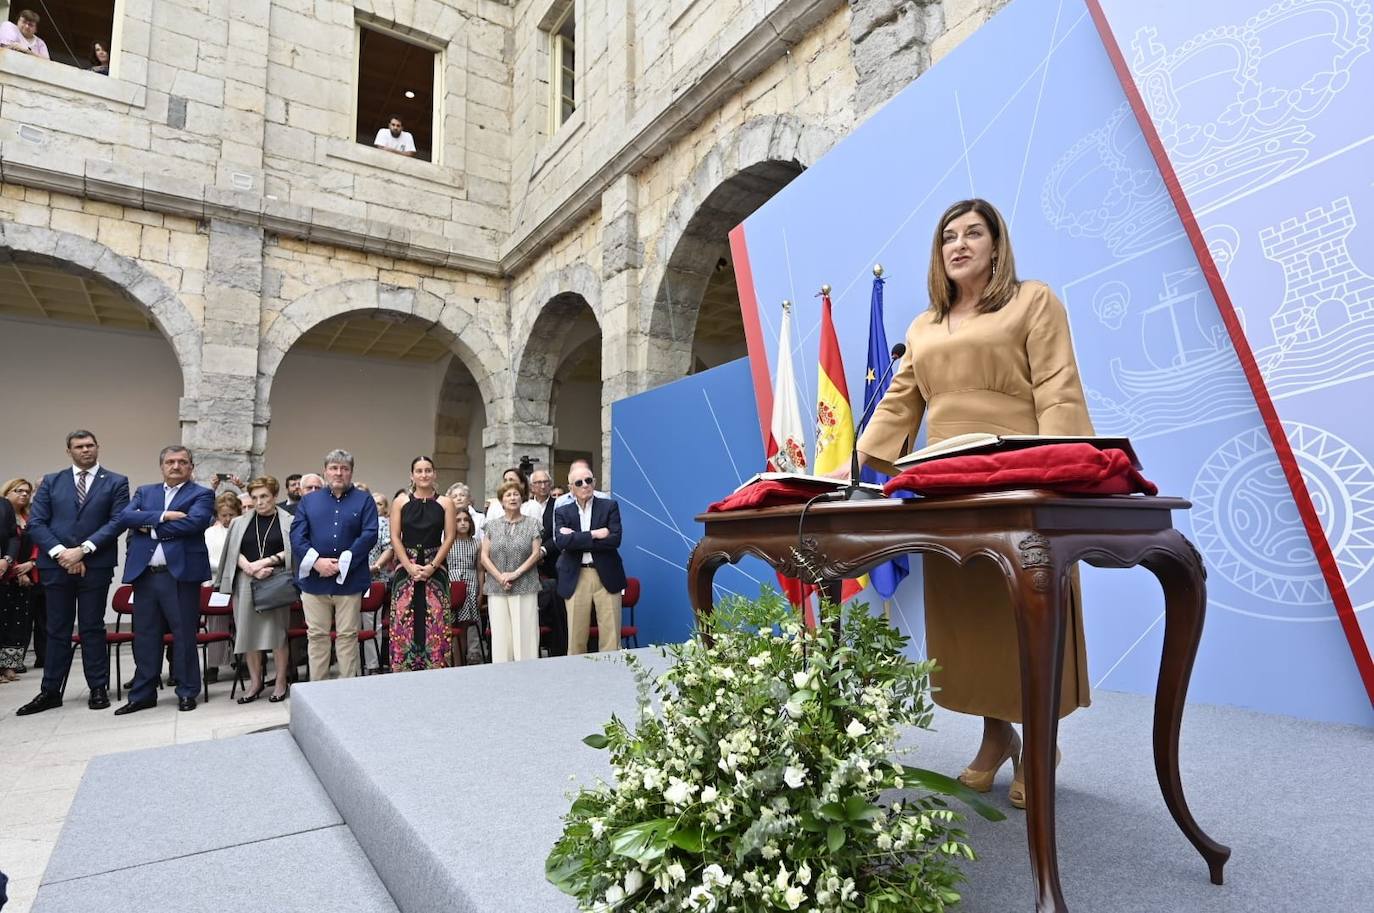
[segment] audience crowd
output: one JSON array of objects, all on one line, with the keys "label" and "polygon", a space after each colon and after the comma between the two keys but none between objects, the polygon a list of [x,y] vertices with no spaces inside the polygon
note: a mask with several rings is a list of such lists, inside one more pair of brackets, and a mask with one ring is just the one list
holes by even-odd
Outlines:
[{"label": "audience crowd", "polygon": [[[441,488],[433,459],[422,455],[411,462],[409,484],[389,497],[353,480],[354,458],[339,448],[325,455],[321,472],[242,479],[229,473],[198,481],[192,452],[173,444],[156,455],[162,481],[130,491],[127,477],[101,465],[97,437],[86,429],[67,435],[68,465],[35,481],[10,478],[0,490],[0,683],[16,683],[31,667],[42,672],[38,695],[17,711],[21,717],[61,706],[75,647],[80,647],[90,710],[109,708],[109,642],[106,620],[120,539],[125,539],[122,582],[133,598],[116,599],[116,610],[133,615],[113,633],[131,632],[135,669],[120,716],[156,705],[165,657],[179,709],[194,710],[205,675],[228,663],[245,685],[239,703],[286,700],[302,659],[292,648],[303,639],[310,680],[377,672],[431,669],[473,662],[506,662],[588,651],[593,610],[601,652],[620,647],[621,599],[627,583],[619,552],[621,525],[618,504],[599,490],[587,461],[573,463],[564,490],[544,468],[506,470],[483,510],[474,505],[470,488],[460,481]],[[359,641],[375,643],[370,665]]]}]

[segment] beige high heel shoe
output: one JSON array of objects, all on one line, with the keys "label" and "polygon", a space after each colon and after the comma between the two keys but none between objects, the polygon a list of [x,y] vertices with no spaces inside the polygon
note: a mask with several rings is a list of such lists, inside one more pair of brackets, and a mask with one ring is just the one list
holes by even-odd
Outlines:
[{"label": "beige high heel shoe", "polygon": [[[1008,795],[1009,800],[1013,807],[1024,810],[1026,808],[1025,785],[1018,763]],[[1056,746],[1055,764],[1056,770],[1062,758],[1062,754]]]},{"label": "beige high heel shoe", "polygon": [[1021,764],[1021,741],[1019,735],[1013,731],[1011,739],[1004,754],[990,770],[978,770],[971,767],[966,768],[957,778],[961,783],[979,793],[985,793],[990,792],[997,773],[1004,764],[1009,760],[1013,762],[1014,775],[1019,776]]}]

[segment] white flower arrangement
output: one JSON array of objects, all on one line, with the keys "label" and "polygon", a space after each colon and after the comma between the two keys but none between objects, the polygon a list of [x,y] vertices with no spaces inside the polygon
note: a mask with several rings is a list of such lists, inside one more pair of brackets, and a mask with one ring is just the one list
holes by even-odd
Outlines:
[{"label": "white flower arrangement", "polygon": [[626,655],[640,685],[640,716],[633,730],[617,717],[585,741],[594,748],[609,748],[615,783],[601,782],[577,794],[545,867],[551,883],[575,897],[582,911],[741,913],[799,909],[872,913],[943,912],[958,901],[959,860],[974,856],[942,796],[955,796],[992,820],[1003,817],[954,779],[895,762],[899,735],[931,724],[927,679],[933,663],[914,663],[901,652],[907,640],[861,605],[823,609],[817,630],[802,629],[786,602],[769,591],[756,601],[730,600],[701,621],[694,639],[665,649],[675,662],[655,680],[632,655]]}]

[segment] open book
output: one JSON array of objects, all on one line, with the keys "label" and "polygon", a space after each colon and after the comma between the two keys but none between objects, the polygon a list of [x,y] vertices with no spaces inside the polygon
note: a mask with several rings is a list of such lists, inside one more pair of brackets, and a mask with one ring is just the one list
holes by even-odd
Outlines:
[{"label": "open book", "polygon": [[[772,472],[760,472],[745,480],[734,492],[738,492],[757,482],[764,481],[784,481],[805,486],[815,486],[817,493],[828,490],[840,490],[848,487],[848,481],[839,480],[822,476],[800,473]],[[883,486],[873,483],[859,483],[861,488],[881,492]]]},{"label": "open book", "polygon": [[1119,449],[1125,452],[1133,467],[1139,470],[1141,466],[1128,437],[1098,436],[1011,435],[996,435],[988,433],[969,433],[949,438],[911,453],[897,460],[894,465],[902,469],[931,460],[953,456],[963,456],[1022,449],[1049,444],[1078,443],[1087,443],[1101,450],[1110,449]]}]

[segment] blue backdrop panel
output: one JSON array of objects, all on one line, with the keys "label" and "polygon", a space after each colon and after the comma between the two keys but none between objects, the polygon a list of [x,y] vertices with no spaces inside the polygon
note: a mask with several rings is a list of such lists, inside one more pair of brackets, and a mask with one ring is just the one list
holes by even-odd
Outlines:
[{"label": "blue backdrop panel", "polygon": [[[1374,233],[1367,224],[1374,211],[1374,125],[1369,102],[1374,93],[1374,5],[1367,0],[1219,0],[1204,6],[1172,0],[1150,4],[1108,0],[1102,5],[1233,303],[1304,477],[1368,643],[1374,635],[1374,480],[1367,454],[1374,452],[1374,429],[1365,410],[1349,406],[1374,391]],[[1209,514],[1230,513],[1198,541],[1213,567],[1257,601],[1277,625],[1330,624],[1323,581],[1308,572],[1308,544],[1273,516],[1290,509],[1286,499],[1270,497],[1277,480],[1249,458],[1250,440],[1241,438],[1212,454],[1192,493]],[[1176,354],[1200,390],[1224,381],[1221,370],[1193,350]],[[1132,190],[1113,180],[1112,192],[1129,198]]]},{"label": "blue backdrop panel", "polygon": [[[640,578],[643,592],[637,613],[642,643],[682,641],[691,633],[692,619],[685,574],[690,552],[703,531],[693,518],[763,467],[757,409],[751,391],[748,361],[743,359],[616,402],[612,406],[612,453],[615,497],[620,501],[624,531],[621,553],[629,575]],[[763,582],[777,588],[776,576],[764,562],[751,558],[720,569],[715,577],[717,599],[730,593],[756,597]]]},{"label": "blue backdrop panel", "polygon": [[[886,331],[894,342],[926,304],[925,281],[934,224],[949,202],[976,194],[996,203],[1010,222],[1020,276],[1048,281],[1068,307],[1093,419],[1100,433],[1130,433],[1151,476],[1164,492],[1195,497],[1198,507],[1177,521],[1209,558],[1211,609],[1190,697],[1316,718],[1374,723],[1374,716],[1239,363],[1174,209],[1082,0],[1018,0],[893,100],[743,224],[766,349],[750,353],[775,365],[779,301],[796,301],[792,347],[806,424],[814,422],[819,302],[812,296],[823,282],[835,286],[835,317],[851,390],[862,390],[872,264],[882,262],[888,270]],[[1147,572],[1088,571],[1084,575],[1091,680],[1095,687],[1152,692],[1162,637],[1162,597]],[[1309,477],[1362,471],[1353,427],[1333,436],[1315,421],[1291,427],[1305,452],[1327,455],[1308,461]],[[1198,31],[1199,4],[1137,4],[1161,35]],[[910,581],[899,591],[894,619],[919,638],[919,587]],[[1358,481],[1332,490],[1331,507],[1363,518],[1356,500],[1371,490]],[[1244,171],[1251,159],[1240,155],[1213,162],[1221,172]],[[1282,265],[1265,258],[1269,287],[1284,288]],[[1318,355],[1308,371],[1343,372]],[[1247,314],[1247,327],[1270,322],[1270,311]],[[1329,217],[1300,208],[1291,217],[1319,221]],[[738,443],[756,449],[757,425]],[[1345,211],[1327,200],[1331,220],[1345,219]],[[1216,68],[1202,60],[1200,74]]]}]

